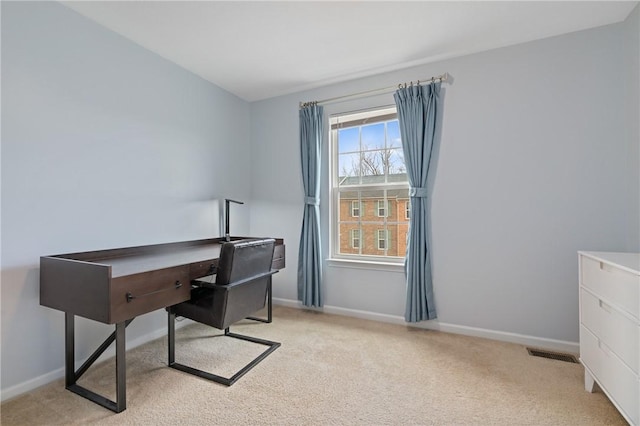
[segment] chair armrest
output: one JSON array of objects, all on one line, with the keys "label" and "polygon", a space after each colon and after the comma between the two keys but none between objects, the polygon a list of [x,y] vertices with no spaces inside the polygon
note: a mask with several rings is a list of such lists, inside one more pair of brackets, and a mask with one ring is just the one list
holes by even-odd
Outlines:
[{"label": "chair armrest", "polygon": [[215,285],[215,281],[216,275],[214,274],[212,275],[204,276],[191,281],[191,283],[192,287],[196,287],[213,288]]},{"label": "chair armrest", "polygon": [[271,271],[260,274],[241,280],[228,284],[207,283],[206,287],[209,288],[227,288],[227,289],[242,285],[260,279],[273,275],[279,272],[279,270],[271,270]]}]

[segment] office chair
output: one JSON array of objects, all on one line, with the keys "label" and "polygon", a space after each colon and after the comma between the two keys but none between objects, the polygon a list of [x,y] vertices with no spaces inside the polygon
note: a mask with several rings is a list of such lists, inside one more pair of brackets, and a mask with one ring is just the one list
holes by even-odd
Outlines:
[{"label": "office chair", "polygon": [[[268,286],[272,275],[277,271],[271,269],[275,242],[272,238],[258,240],[244,240],[222,243],[215,281],[206,277],[194,281],[190,300],[168,307],[168,363],[170,367],[210,380],[230,386],[280,346],[280,343],[229,332],[229,326],[246,317],[265,306]],[[267,346],[267,349],[231,377],[226,378],[175,362],[175,319],[177,315],[223,330],[225,336],[231,337]]]}]

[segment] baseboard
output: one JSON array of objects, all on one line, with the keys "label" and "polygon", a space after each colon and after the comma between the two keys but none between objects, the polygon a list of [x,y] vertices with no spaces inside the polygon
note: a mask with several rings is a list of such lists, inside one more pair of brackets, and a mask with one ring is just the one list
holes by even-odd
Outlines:
[{"label": "baseboard", "polygon": [[[527,335],[452,324],[443,323],[436,320],[417,323],[409,323],[405,322],[404,317],[345,308],[325,305],[322,309],[311,309],[327,313],[383,322],[445,332],[489,339],[494,340],[519,344],[531,347],[578,354],[579,352],[579,343],[538,337]],[[301,309],[310,309],[302,306],[301,302],[289,299],[273,298],[274,305],[277,305]]]},{"label": "baseboard", "polygon": [[[20,395],[57,380],[65,377],[65,369],[62,367],[37,377],[2,390],[0,392],[0,402],[4,402]],[[166,336],[167,334],[166,328],[162,328],[126,342],[126,349],[129,350],[156,339]],[[113,344],[96,360],[96,364],[102,362],[110,358],[115,357],[115,348]],[[178,329],[193,322],[185,319],[175,326]],[[86,361],[88,357],[82,360],[76,360],[76,370]]]},{"label": "baseboard", "polygon": [[[325,306],[321,309],[312,309],[326,313],[413,327],[483,338],[519,344],[532,347],[579,354],[579,343],[532,336],[445,323],[436,320],[414,324],[406,323],[403,317],[399,316],[345,308],[334,306]],[[0,391],[0,401],[3,402],[64,377],[64,367],[63,367]],[[131,349],[166,335],[166,330],[162,328],[127,342],[127,350]],[[309,309],[296,300],[277,298],[273,298],[273,304],[277,305],[300,309]],[[111,347],[96,361],[101,362],[115,356],[115,348]],[[192,322],[186,319],[181,324],[177,324],[177,329]],[[87,359],[76,361],[76,368],[80,367]]]},{"label": "baseboard", "polygon": [[22,394],[26,393],[39,387],[64,377],[64,367],[53,371],[37,377],[2,390],[0,393],[0,401],[5,402]]}]

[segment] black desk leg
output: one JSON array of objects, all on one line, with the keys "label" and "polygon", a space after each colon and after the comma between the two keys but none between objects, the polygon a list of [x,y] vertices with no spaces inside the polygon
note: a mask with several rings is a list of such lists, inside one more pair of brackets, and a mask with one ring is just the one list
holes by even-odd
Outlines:
[{"label": "black desk leg", "polygon": [[[74,315],[69,313],[65,313],[65,386],[68,390],[104,407],[117,413],[124,411],[126,408],[126,371],[125,348],[125,329],[132,319],[116,324],[116,329],[88,359],[77,371],[75,370],[74,319]],[[84,373],[98,358],[115,339],[116,345],[116,403],[82,386],[76,383]]]},{"label": "black desk leg", "polygon": [[176,316],[173,312],[168,312],[168,365],[171,366],[175,363],[175,320]]},{"label": "black desk leg", "polygon": [[115,412],[120,412],[126,409],[126,372],[125,349],[125,328],[126,326],[124,322],[116,323],[116,408]]},{"label": "black desk leg", "polygon": [[75,373],[75,344],[74,321],[74,315],[69,313],[65,313],[65,386],[68,387],[75,384],[76,380]]},{"label": "black desk leg", "polygon": [[267,319],[250,316],[252,317],[247,317],[247,319],[267,323],[271,323],[272,321],[272,277],[269,277],[267,291]]}]

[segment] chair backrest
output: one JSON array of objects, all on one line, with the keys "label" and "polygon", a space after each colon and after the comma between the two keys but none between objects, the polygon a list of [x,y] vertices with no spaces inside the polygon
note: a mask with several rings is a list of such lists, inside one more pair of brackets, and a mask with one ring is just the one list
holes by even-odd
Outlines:
[{"label": "chair backrest", "polygon": [[275,243],[275,239],[260,239],[256,240],[242,240],[223,243],[218,264],[216,280],[216,285],[226,285],[262,274],[269,272],[271,268]]},{"label": "chair backrest", "polygon": [[215,285],[195,288],[191,292],[191,300],[170,307],[170,312],[189,319],[221,329],[225,329],[230,325],[254,313],[265,306],[268,287],[272,274],[276,271],[271,271],[275,243],[274,239],[228,241],[222,244]]}]

